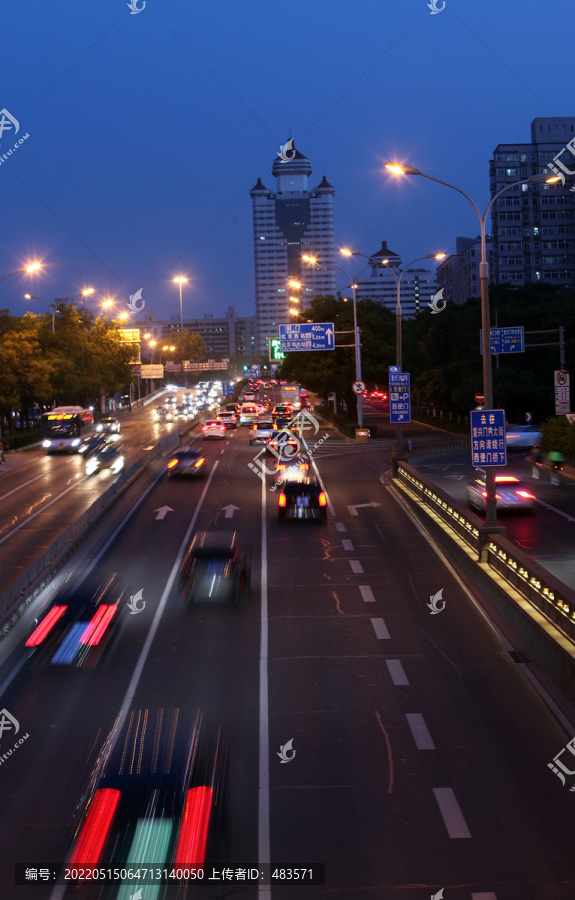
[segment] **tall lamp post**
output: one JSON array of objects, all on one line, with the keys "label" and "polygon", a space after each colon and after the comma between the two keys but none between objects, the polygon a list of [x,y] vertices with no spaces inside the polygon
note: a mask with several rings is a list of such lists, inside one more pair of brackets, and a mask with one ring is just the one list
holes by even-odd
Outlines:
[{"label": "tall lamp post", "polygon": [[[493,409],[493,394],[490,333],[489,288],[489,270],[486,246],[486,220],[493,204],[503,193],[517,186],[528,183],[554,183],[561,179],[557,176],[550,176],[549,173],[538,174],[507,185],[495,194],[482,215],[477,205],[468,194],[456,186],[422,172],[414,166],[393,162],[386,162],[385,167],[396,175],[419,175],[455,190],[466,198],[472,205],[479,219],[481,238],[481,260],[480,265],[482,337],[483,359],[483,389],[486,410]],[[493,466],[486,466],[486,511],[485,528],[493,528],[497,526],[497,513],[495,491],[495,471]]]},{"label": "tall lamp post", "polygon": [[[356,381],[361,381],[361,350],[357,320],[356,292],[357,286],[355,282],[347,272],[341,268],[335,265],[322,262],[321,264],[314,256],[303,255],[302,259],[306,262],[317,265],[321,267],[333,268],[343,273],[349,281],[352,292],[354,324],[354,336],[355,358]],[[359,428],[363,428],[363,394],[357,394],[357,415]]]},{"label": "tall lamp post", "polygon": [[173,281],[179,284],[180,310],[180,334],[183,334],[183,318],[182,295],[182,284],[188,283],[188,279],[182,276],[178,276],[173,279]]},{"label": "tall lamp post", "polygon": [[[399,271],[399,278],[394,269],[389,266],[389,260],[385,259],[381,261],[382,265],[387,266],[387,270],[392,274],[396,282],[396,364],[401,371],[402,363],[402,317],[401,294],[401,283],[404,273],[416,263],[424,259],[443,259],[447,255],[444,253],[431,253],[413,260]],[[403,424],[399,421],[396,426],[397,457],[403,456]],[[371,260],[372,258],[357,251],[349,250],[344,248],[340,251],[347,256],[357,255]]]},{"label": "tall lamp post", "polygon": [[31,300],[38,300],[46,304],[51,311],[52,325],[52,333],[55,334],[55,321],[56,305],[44,300],[44,299],[27,293],[24,295],[26,299]]}]

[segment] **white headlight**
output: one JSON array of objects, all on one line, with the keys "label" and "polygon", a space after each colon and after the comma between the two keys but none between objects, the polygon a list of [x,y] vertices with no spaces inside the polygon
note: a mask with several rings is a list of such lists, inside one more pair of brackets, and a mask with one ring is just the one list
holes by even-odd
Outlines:
[{"label": "white headlight", "polygon": [[51,441],[47,439],[43,441],[42,446],[45,448],[47,448],[51,446]]},{"label": "white headlight", "polygon": [[77,438],[72,441],[72,446],[78,446],[80,443],[81,442],[80,439]]}]

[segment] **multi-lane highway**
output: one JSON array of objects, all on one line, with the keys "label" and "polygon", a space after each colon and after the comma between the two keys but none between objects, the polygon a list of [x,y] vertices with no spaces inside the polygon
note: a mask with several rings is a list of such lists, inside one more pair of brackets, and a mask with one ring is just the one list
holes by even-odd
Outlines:
[{"label": "multi-lane highway", "polygon": [[[62,897],[62,889],[39,885],[14,887],[14,862],[37,866],[66,860],[78,805],[102,742],[122,709],[176,707],[191,715],[201,707],[209,727],[222,726],[228,747],[227,826],[221,844],[222,864],[235,868],[270,861],[283,868],[325,863],[326,886],[301,887],[278,883],[270,887],[215,881],[201,891],[168,889],[165,897],[332,897],[341,900],[425,900],[443,890],[444,900],[571,900],[575,892],[572,843],[574,798],[547,766],[575,732],[573,711],[552,712],[538,691],[529,668],[514,662],[514,637],[492,627],[481,607],[485,601],[417,525],[390,488],[387,453],[382,444],[358,446],[340,440],[323,422],[316,438],[329,435],[312,459],[330,497],[327,526],[299,521],[279,525],[271,476],[264,485],[249,466],[260,449],[249,446],[246,428],[227,433],[225,442],[206,442],[209,470],[207,481],[168,481],[159,463],[156,478],[96,561],[100,571],[116,571],[127,587],[143,591],[144,611],[126,617],[124,629],[105,664],[93,672],[37,670],[22,645],[32,622],[21,622],[19,647],[0,666],[0,701],[29,736],[0,766],[0,896],[25,900]],[[185,545],[196,530],[236,528],[252,554],[252,591],[247,608],[184,607],[174,580]],[[65,897],[113,896],[108,889],[67,889]],[[427,604],[440,591],[446,607],[434,615]],[[279,749],[291,740],[295,756],[282,763]],[[4,733],[0,752],[15,744],[12,734]],[[171,510],[159,520],[156,509],[166,506]]]}]

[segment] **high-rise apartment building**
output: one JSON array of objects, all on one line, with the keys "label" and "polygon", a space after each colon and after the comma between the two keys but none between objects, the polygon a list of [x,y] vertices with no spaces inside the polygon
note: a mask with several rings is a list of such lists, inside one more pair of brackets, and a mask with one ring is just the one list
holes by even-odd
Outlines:
[{"label": "high-rise apartment building", "polygon": [[[372,255],[369,260],[371,267],[369,275],[359,275],[356,280],[357,285],[356,300],[372,299],[390,308],[395,312],[397,303],[397,282],[390,269],[400,278],[401,257],[387,246],[387,242],[383,240],[381,248]],[[431,301],[437,289],[435,273],[426,269],[410,268],[401,277],[401,303],[402,317],[409,318],[426,308],[426,304]],[[389,263],[383,264],[384,259]]]},{"label": "high-rise apartment building", "polygon": [[[570,191],[575,181],[568,177],[564,185],[524,184],[505,192],[492,209],[492,230],[494,249],[494,262],[490,275],[491,282],[519,286],[535,282],[542,282],[560,287],[573,285],[575,278],[575,192]],[[490,188],[492,197],[506,185],[548,170],[547,165],[558,157],[569,172],[575,171],[575,157],[566,147],[575,137],[575,117],[564,118],[536,117],[531,124],[531,144],[507,143],[497,145],[490,163]]]},{"label": "high-rise apartment building", "polygon": [[[481,296],[480,274],[479,269],[481,258],[481,238],[456,237],[456,254],[451,255],[441,262],[437,269],[437,287],[444,290],[443,300],[457,304],[463,303],[471,298]],[[493,241],[491,236],[487,236],[486,241],[487,256],[491,274],[493,271]]]},{"label": "high-rise apartment building", "polygon": [[[309,160],[299,151],[294,148],[285,151],[288,161],[277,156],[271,168],[276,181],[275,193],[268,189],[259,179],[250,193],[253,209],[257,337],[259,354],[267,354],[269,337],[278,337],[279,325],[300,319],[290,315],[289,308],[295,306],[303,311],[315,294],[333,294],[335,290],[335,274],[333,269],[309,265],[301,261],[303,254],[315,256],[320,263],[334,264],[333,188],[325,177],[314,190],[307,185],[312,170]],[[288,280],[295,280],[301,284],[301,289],[289,288]],[[299,303],[289,302],[290,295],[299,299]]]}]

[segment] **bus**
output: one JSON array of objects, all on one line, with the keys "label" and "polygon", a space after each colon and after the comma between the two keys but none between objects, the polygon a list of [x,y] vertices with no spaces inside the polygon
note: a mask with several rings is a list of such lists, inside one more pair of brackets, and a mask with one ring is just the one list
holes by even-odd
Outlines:
[{"label": "bus", "polygon": [[43,439],[42,446],[48,453],[61,452],[78,452],[83,437],[94,427],[93,411],[78,406],[56,407],[43,414],[41,422]]}]

